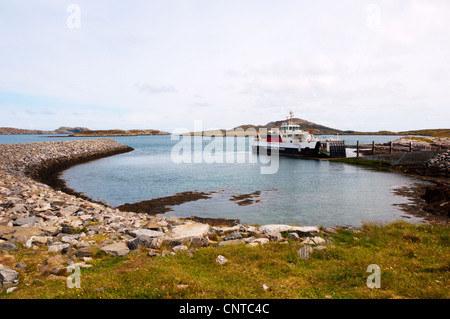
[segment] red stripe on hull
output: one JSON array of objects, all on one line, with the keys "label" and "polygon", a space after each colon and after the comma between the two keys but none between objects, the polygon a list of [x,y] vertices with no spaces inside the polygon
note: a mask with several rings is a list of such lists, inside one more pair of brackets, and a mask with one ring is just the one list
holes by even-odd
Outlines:
[{"label": "red stripe on hull", "polygon": [[282,143],[281,137],[267,137],[267,142],[269,142]]}]

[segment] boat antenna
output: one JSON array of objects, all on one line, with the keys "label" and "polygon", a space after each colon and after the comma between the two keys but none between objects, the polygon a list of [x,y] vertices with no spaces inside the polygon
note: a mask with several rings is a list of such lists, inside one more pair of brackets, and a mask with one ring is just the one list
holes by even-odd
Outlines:
[{"label": "boat antenna", "polygon": [[289,113],[290,119],[289,120],[289,124],[292,124],[292,120],[294,115],[294,113],[290,108]]}]

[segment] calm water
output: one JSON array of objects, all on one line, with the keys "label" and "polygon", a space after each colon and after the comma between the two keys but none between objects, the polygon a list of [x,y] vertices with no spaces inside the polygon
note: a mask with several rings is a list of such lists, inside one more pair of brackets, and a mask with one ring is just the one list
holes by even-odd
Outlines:
[{"label": "calm water", "polygon": [[[249,138],[217,138],[207,141],[198,139],[191,144],[183,144],[169,136],[140,136],[135,137],[115,137],[114,140],[133,147],[135,151],[75,166],[62,174],[68,185],[92,198],[105,201],[114,206],[170,195],[185,191],[201,191],[214,192],[211,198],[174,206],[172,212],[165,214],[183,217],[189,216],[238,218],[244,223],[285,223],[328,226],[347,225],[359,226],[362,221],[388,221],[401,218],[405,214],[392,205],[408,202],[405,198],[394,195],[392,189],[424,182],[404,176],[351,165],[319,160],[280,157],[275,174],[261,174],[261,168],[269,166],[263,161],[269,158],[252,155]],[[29,142],[51,140],[66,140],[69,138],[44,138],[40,136],[14,136],[0,136],[0,143],[16,142]],[[247,206],[239,206],[230,196],[260,191],[260,196],[253,198],[259,201]],[[347,143],[358,140],[364,143],[374,140],[375,136],[344,136]],[[173,150],[180,150],[180,144],[186,148],[182,151],[173,152],[177,155],[183,154],[185,161],[191,156],[192,161],[179,163],[181,158],[172,156]],[[385,142],[399,137],[378,136],[376,142]],[[194,153],[186,152],[192,145]]]}]

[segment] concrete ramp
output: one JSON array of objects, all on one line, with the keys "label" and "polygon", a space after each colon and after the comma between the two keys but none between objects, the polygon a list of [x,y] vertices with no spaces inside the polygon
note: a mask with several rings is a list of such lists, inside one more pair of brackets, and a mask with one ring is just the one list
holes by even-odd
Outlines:
[{"label": "concrete ramp", "polygon": [[407,152],[388,154],[383,154],[367,156],[359,157],[367,160],[380,161],[387,162],[393,165],[405,165],[420,164],[425,162],[434,157],[438,152],[436,151],[422,151],[418,152]]}]

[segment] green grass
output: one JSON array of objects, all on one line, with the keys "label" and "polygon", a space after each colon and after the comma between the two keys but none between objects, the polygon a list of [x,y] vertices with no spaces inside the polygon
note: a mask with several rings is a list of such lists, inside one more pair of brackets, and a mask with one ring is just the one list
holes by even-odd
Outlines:
[{"label": "green grass", "polygon": [[392,165],[388,162],[377,160],[371,160],[359,158],[338,158],[336,159],[331,159],[332,161],[344,163],[348,164],[361,165],[378,169],[385,169],[390,167]]},{"label": "green grass", "polygon": [[[314,252],[310,260],[302,260],[297,255],[300,245],[297,241],[286,244],[270,243],[259,247],[235,246],[199,248],[192,256],[184,253],[162,257],[148,257],[145,249],[135,251],[124,257],[99,256],[92,262],[93,268],[81,268],[81,288],[67,288],[65,280],[48,280],[38,275],[39,259],[46,253],[20,249],[14,262],[26,262],[30,264],[26,271],[19,270],[21,281],[17,290],[10,294],[0,291],[0,298],[203,298],[222,298],[226,299],[243,298],[421,298],[449,298],[450,242],[449,228],[445,226],[411,224],[401,221],[385,225],[379,224],[366,224],[356,232],[343,229],[332,235],[334,244],[326,250]],[[369,275],[366,271],[370,263],[381,266],[381,288],[368,289],[366,282]],[[222,266],[214,262],[219,254],[225,256],[228,262]],[[268,286],[268,291],[262,288],[263,283]]]},{"label": "green grass", "polygon": [[413,130],[401,132],[398,133],[403,134],[423,135],[435,137],[450,137],[450,129],[423,129],[421,130]]},{"label": "green grass", "polygon": [[408,139],[415,141],[422,142],[431,143],[434,141],[428,138],[423,137],[409,136]]}]

